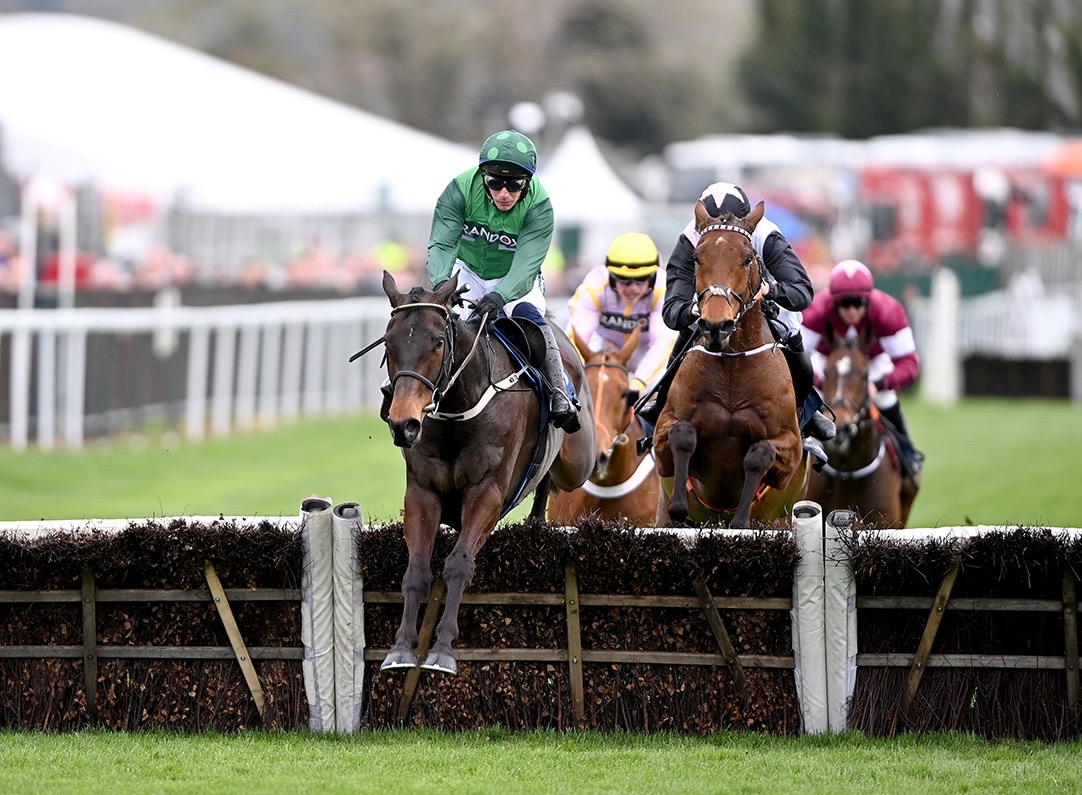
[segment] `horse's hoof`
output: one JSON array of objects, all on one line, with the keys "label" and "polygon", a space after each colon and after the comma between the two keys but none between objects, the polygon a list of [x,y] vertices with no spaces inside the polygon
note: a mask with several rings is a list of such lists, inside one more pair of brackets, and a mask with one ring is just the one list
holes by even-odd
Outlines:
[{"label": "horse's hoof", "polygon": [[430,651],[421,667],[426,670],[456,676],[458,672],[456,661],[450,653],[443,652]]},{"label": "horse's hoof", "polygon": [[418,659],[412,651],[400,650],[391,650],[385,658],[380,667],[380,672],[411,669],[417,667],[418,663]]}]

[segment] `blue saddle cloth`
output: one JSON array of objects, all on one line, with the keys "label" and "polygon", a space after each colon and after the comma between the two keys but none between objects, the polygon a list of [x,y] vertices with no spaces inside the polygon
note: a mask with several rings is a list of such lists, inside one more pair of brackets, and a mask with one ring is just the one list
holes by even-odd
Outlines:
[{"label": "blue saddle cloth", "polygon": [[[538,397],[540,413],[537,435],[538,442],[531,462],[523,479],[501,509],[501,519],[522,501],[526,494],[527,486],[533,481],[546,457],[553,435],[549,428],[550,399],[551,391],[538,366],[534,364],[529,338],[517,321],[503,316],[489,325],[494,338],[505,348],[515,365],[520,368],[525,368],[524,379]],[[576,391],[569,377],[564,373],[569,398],[577,405]]]}]

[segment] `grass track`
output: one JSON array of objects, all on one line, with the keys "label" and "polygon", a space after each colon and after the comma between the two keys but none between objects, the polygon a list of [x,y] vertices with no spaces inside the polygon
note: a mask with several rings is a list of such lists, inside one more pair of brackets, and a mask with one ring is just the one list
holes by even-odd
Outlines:
[{"label": "grass track", "polygon": [[960,735],[908,736],[891,740],[870,739],[851,733],[836,737],[775,738],[751,733],[724,733],[703,739],[663,735],[512,733],[496,729],[452,735],[426,731],[377,732],[347,737],[317,736],[302,732],[242,735],[86,732],[62,734],[0,732],[0,791],[7,793],[306,793],[493,793],[652,793],[778,793],[802,795],[1006,793],[1073,793],[1082,791],[1082,744],[992,743]]},{"label": "grass track", "polygon": [[[314,421],[199,443],[185,443],[172,434],[124,437],[89,446],[82,452],[0,449],[0,520],[139,518],[181,515],[296,516],[302,499],[314,493],[339,501],[358,501],[370,521],[394,520],[400,515],[405,467],[385,428],[374,415]],[[1082,526],[1082,489],[1077,487],[1077,471],[1082,459],[1082,407],[1064,401],[968,399],[951,408],[929,406],[912,398],[904,403],[917,444],[927,455],[923,490],[916,500],[910,527],[931,527],[969,524]],[[510,518],[520,518],[527,511],[522,505]]]}]

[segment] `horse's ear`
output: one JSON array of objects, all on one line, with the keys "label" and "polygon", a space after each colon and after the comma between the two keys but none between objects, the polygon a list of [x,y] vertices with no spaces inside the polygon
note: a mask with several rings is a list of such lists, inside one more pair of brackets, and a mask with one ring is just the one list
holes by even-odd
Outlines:
[{"label": "horse's ear", "polygon": [[833,348],[837,340],[837,337],[834,329],[832,323],[828,322],[823,335],[829,347]]},{"label": "horse's ear", "polygon": [[388,297],[391,303],[392,307],[396,307],[405,301],[405,296],[398,290],[397,285],[393,276],[389,271],[385,270],[382,282],[382,286],[385,293]]},{"label": "horse's ear", "polygon": [[873,324],[869,321],[861,333],[861,343],[865,351],[870,351],[874,333]]},{"label": "horse's ear", "polygon": [[439,287],[435,292],[436,298],[439,303],[447,304],[449,300],[455,293],[458,288],[458,272],[455,272],[452,276]]},{"label": "horse's ear", "polygon": [[761,200],[756,205],[754,209],[743,219],[745,228],[750,232],[754,231],[757,225],[762,218],[765,212],[765,203]]},{"label": "horse's ear", "polygon": [[628,336],[621,349],[618,356],[619,361],[626,366],[627,363],[638,347],[641,339],[642,326],[637,324]]},{"label": "horse's ear", "polygon": [[710,214],[702,200],[696,202],[694,215],[696,230],[700,231],[706,226],[715,220]]},{"label": "horse's ear", "polygon": [[585,362],[592,352],[587,341],[583,340],[574,327],[572,325],[570,338],[578,352],[582,360]]}]

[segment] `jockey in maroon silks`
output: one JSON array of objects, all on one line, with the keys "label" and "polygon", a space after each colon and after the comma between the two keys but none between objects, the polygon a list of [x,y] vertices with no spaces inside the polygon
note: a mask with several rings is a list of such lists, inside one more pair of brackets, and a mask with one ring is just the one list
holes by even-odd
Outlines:
[{"label": "jockey in maroon silks", "polygon": [[924,456],[914,448],[897,393],[912,384],[920,373],[920,362],[907,312],[900,301],[875,287],[873,275],[863,263],[851,259],[839,262],[831,271],[828,291],[819,293],[803,314],[801,330],[807,350],[811,351],[816,382],[822,384],[824,362],[830,351],[829,330],[835,338],[868,336],[869,341],[869,388],[872,402],[898,434],[905,473],[909,478],[919,473]]}]

